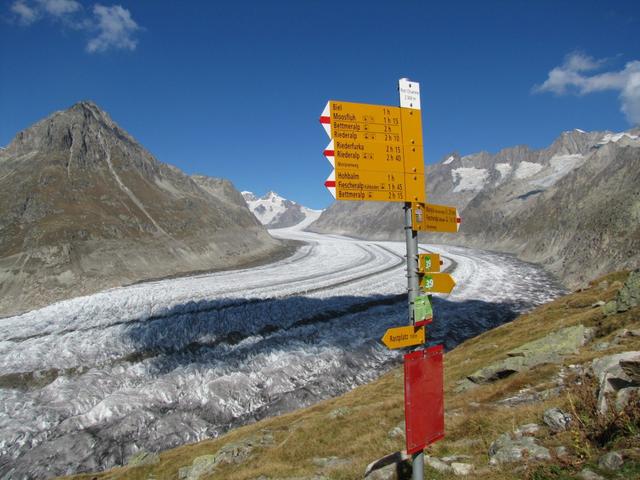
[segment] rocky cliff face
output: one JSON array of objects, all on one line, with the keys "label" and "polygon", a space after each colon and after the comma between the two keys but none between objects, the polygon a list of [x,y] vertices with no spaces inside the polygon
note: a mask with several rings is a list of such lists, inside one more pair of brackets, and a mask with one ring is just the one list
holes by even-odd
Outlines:
[{"label": "rocky cliff face", "polygon": [[[547,149],[535,150],[522,146],[505,149],[494,155],[485,152],[461,157],[454,153],[437,164],[427,168],[427,194],[429,202],[456,206],[461,212],[463,223],[458,235],[424,235],[425,242],[459,244],[515,253],[525,260],[541,263],[568,284],[574,286],[593,276],[617,269],[633,267],[640,263],[640,137],[637,130],[615,134],[608,132],[586,132],[575,130],[563,134]],[[309,230],[383,239],[403,239],[401,205],[388,203],[336,202],[311,226]]]},{"label": "rocky cliff face", "polygon": [[0,151],[0,316],[37,307],[57,300],[143,279],[209,269],[229,267],[269,256],[282,250],[282,245],[270,236],[248,210],[241,196],[228,181],[203,177],[190,177],[178,169],[158,161],[93,103],[81,102],[65,111],[58,112],[19,133],[5,149]]}]

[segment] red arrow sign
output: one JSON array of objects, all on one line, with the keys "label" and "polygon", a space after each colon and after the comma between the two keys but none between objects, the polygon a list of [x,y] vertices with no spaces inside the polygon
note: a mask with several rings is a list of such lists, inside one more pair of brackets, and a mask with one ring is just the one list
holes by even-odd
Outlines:
[{"label": "red arrow sign", "polygon": [[320,118],[320,122],[325,130],[329,137],[332,138],[331,127],[330,106],[330,102],[327,102],[327,103],[322,113]]},{"label": "red arrow sign", "polygon": [[323,153],[327,159],[335,169],[335,156],[334,145],[334,141],[333,138],[327,146]]},{"label": "red arrow sign", "polygon": [[336,188],[335,175],[335,171],[334,169],[326,180],[324,184],[334,198],[336,198]]}]

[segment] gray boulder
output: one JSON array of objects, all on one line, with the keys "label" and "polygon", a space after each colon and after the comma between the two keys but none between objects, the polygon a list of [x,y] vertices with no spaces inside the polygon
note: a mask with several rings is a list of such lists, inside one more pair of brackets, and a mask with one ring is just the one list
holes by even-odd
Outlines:
[{"label": "gray boulder", "polygon": [[563,431],[568,429],[572,421],[571,415],[565,412],[558,408],[552,408],[545,411],[543,415],[543,420],[546,425],[554,432],[558,432]]},{"label": "gray boulder", "polygon": [[392,465],[387,465],[378,469],[374,470],[364,477],[370,480],[397,480],[397,469],[395,464],[390,464]]},{"label": "gray boulder", "polygon": [[194,459],[191,466],[183,467],[179,470],[179,478],[189,480],[197,480],[203,476],[211,474],[220,464],[238,464],[247,460],[250,456],[254,447],[258,445],[269,445],[273,444],[273,436],[268,430],[263,430],[259,435],[250,437],[239,442],[227,444],[213,454],[204,455]]},{"label": "gray boulder", "polygon": [[193,461],[192,465],[188,471],[186,478],[188,480],[199,480],[203,476],[209,474],[214,471],[218,463],[215,455],[206,455],[195,458]]},{"label": "gray boulder", "polygon": [[455,462],[459,462],[462,460],[470,460],[472,457],[468,455],[451,455],[449,456],[441,457],[440,459],[444,462],[450,465]]},{"label": "gray boulder", "polygon": [[563,355],[575,353],[593,336],[593,329],[587,328],[583,325],[570,326],[549,334],[542,338],[527,343],[519,347],[508,352],[508,356],[521,356],[526,358],[535,357],[542,355],[546,355],[552,358]]},{"label": "gray boulder", "polygon": [[[607,398],[607,394],[612,394],[617,397],[620,391],[633,387],[640,387],[640,351],[631,351],[603,357],[593,360],[591,367],[599,385],[598,402],[598,408],[600,412],[604,414],[608,409]],[[631,392],[621,394],[622,399]]]},{"label": "gray boulder", "polygon": [[470,474],[474,471],[474,465],[472,464],[456,462],[451,462],[451,468],[453,473],[458,476],[466,476]]},{"label": "gray boulder", "polygon": [[602,312],[605,316],[609,316],[615,314],[617,311],[617,304],[616,300],[611,300],[601,307],[602,311]]},{"label": "gray boulder", "polygon": [[457,393],[461,393],[472,388],[473,388],[477,387],[477,383],[472,381],[467,378],[463,378],[457,382],[455,387],[454,388],[454,392]]},{"label": "gray boulder", "polygon": [[424,463],[428,466],[441,473],[448,473],[452,471],[452,467],[441,459],[437,457],[432,457],[424,454]]},{"label": "gray boulder", "polygon": [[612,342],[599,342],[592,346],[592,348],[596,351],[603,351],[608,349],[612,346],[611,343]]},{"label": "gray boulder", "polygon": [[624,409],[631,399],[633,394],[640,398],[640,387],[628,387],[621,389],[617,392],[616,399],[616,408],[618,412]]},{"label": "gray boulder", "polygon": [[538,403],[558,396],[564,388],[561,386],[560,386],[540,391],[536,391],[531,388],[526,388],[522,389],[512,396],[500,400],[494,403],[501,406],[514,406],[523,404]]},{"label": "gray boulder", "polygon": [[539,425],[534,423],[529,423],[531,424],[527,424],[519,426],[514,432],[518,435],[528,435],[526,434],[532,435],[536,433],[540,430],[540,426]]},{"label": "gray boulder", "polygon": [[488,366],[478,370],[467,377],[471,382],[479,384],[492,382],[508,376],[515,373],[527,370],[544,363],[557,363],[561,361],[563,356],[577,352],[579,348],[591,339],[593,335],[593,330],[582,325],[576,325],[553,332],[539,339],[527,343],[507,353],[507,358],[494,363]]},{"label": "gray boulder", "polygon": [[489,383],[509,376],[513,374],[527,369],[527,362],[525,362],[524,358],[515,357],[509,357],[478,370],[467,377],[472,383],[479,384]]},{"label": "gray boulder", "polygon": [[400,423],[391,430],[390,430],[388,434],[389,438],[405,438],[405,424],[403,420],[401,423]]},{"label": "gray boulder", "polygon": [[555,455],[560,458],[562,458],[568,456],[568,451],[566,447],[561,445],[562,446],[555,447]]},{"label": "gray boulder", "polygon": [[619,312],[623,312],[640,305],[640,269],[634,270],[636,271],[631,272],[627,280],[619,291],[616,299],[617,311]]},{"label": "gray boulder", "polygon": [[409,462],[411,458],[405,451],[398,451],[380,458],[370,463],[365,469],[364,478],[371,480],[399,480],[405,478],[410,477],[411,473],[411,466]]},{"label": "gray boulder", "polygon": [[600,457],[598,461],[598,465],[600,468],[612,471],[620,469],[624,463],[624,460],[621,454],[615,451],[612,451],[607,453]]},{"label": "gray boulder", "polygon": [[528,436],[517,436],[513,437],[506,433],[499,436],[491,445],[488,452],[490,457],[489,464],[496,465],[523,461],[525,457],[530,460],[549,460],[551,456],[548,449],[537,444],[535,438]]},{"label": "gray boulder", "polygon": [[582,480],[605,480],[603,477],[594,472],[587,468],[585,468],[577,474],[577,478],[581,479]]}]

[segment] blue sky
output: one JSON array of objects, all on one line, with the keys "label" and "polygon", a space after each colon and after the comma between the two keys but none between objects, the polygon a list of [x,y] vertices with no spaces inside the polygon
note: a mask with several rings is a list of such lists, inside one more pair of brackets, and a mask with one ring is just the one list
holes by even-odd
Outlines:
[{"label": "blue sky", "polygon": [[313,208],[325,208],[333,200],[322,184],[332,169],[321,153],[329,140],[317,120],[328,99],[397,105],[397,79],[406,76],[421,83],[426,164],[435,163],[452,150],[464,154],[482,150],[495,151],[515,144],[545,147],[565,129],[624,131],[640,121],[640,1],[471,1],[467,2],[306,0],[289,1],[197,2],[142,1],[117,3],[67,0],[12,0],[0,2],[0,145],[6,145],[17,132],[53,112],[84,99],[94,100],[162,162],[174,164],[187,172],[229,178],[240,189],[262,194],[270,189]]}]

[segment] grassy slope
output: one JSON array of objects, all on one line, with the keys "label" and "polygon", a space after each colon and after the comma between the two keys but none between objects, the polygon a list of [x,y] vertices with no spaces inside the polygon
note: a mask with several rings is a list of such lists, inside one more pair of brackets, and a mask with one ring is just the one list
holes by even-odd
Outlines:
[{"label": "grassy slope", "polygon": [[[389,432],[403,421],[403,389],[402,368],[397,368],[372,383],[360,387],[340,397],[321,402],[315,406],[239,428],[219,438],[177,448],[160,454],[160,463],[152,466],[124,467],[97,474],[76,475],[76,479],[153,479],[177,478],[178,468],[190,465],[195,457],[215,453],[224,446],[269,432],[275,440],[271,445],[255,447],[247,460],[240,464],[221,464],[210,477],[233,480],[250,479],[264,475],[270,478],[321,475],[336,479],[361,478],[367,464],[377,458],[404,448],[404,438],[390,436]],[[564,358],[564,365],[585,363],[599,356],[640,348],[640,337],[631,337],[603,352],[594,351],[589,345],[610,339],[618,328],[640,328],[640,307],[605,319],[600,308],[590,307],[597,300],[607,301],[614,298],[627,274],[623,272],[604,277],[593,283],[591,288],[562,297],[518,318],[514,321],[467,341],[445,356],[446,438],[429,448],[429,455],[467,454],[476,466],[478,477],[490,479],[508,479],[523,478],[523,472],[514,473],[513,466],[502,469],[487,467],[489,445],[501,433],[514,430],[519,424],[541,423],[542,412],[551,406],[561,406],[571,411],[569,396],[564,394],[543,402],[514,407],[497,406],[495,401],[512,395],[524,387],[548,388],[562,365],[545,365],[463,393],[453,392],[457,382],[478,369],[504,357],[507,351],[563,327],[579,324],[596,327],[597,337],[577,354]],[[581,467],[597,458],[598,450],[585,445],[576,433],[566,432],[554,436],[544,430],[538,437],[543,445],[550,446],[564,444],[572,453],[569,470]],[[331,467],[319,467],[314,459],[332,456],[348,459],[349,463]],[[426,468],[427,478],[450,478]],[[561,477],[534,476],[530,478],[573,478]]]}]

